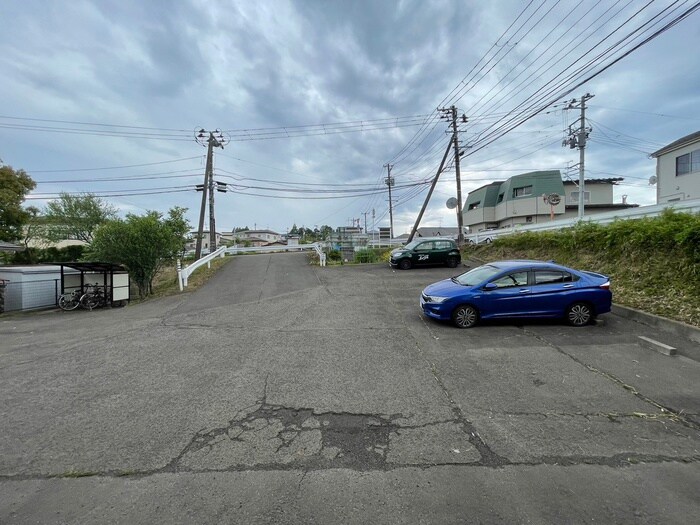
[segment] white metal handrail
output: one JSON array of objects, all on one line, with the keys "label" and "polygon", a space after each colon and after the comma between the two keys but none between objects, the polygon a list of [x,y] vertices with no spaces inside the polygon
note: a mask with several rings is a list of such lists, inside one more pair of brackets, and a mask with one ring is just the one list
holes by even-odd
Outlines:
[{"label": "white metal handrail", "polygon": [[226,254],[235,255],[239,253],[269,253],[294,251],[315,250],[319,257],[320,266],[326,266],[326,255],[321,246],[320,243],[314,243],[310,244],[279,246],[243,247],[235,246],[226,248]]},{"label": "white metal handrail", "polygon": [[177,260],[177,268],[180,291],[183,291],[184,287],[187,287],[189,276],[197,269],[205,264],[210,268],[211,266],[211,261],[217,257],[224,257],[226,253],[226,247],[221,247],[215,251],[201,258],[184,268],[182,268],[180,259]]},{"label": "white metal handrail", "polygon": [[326,254],[319,243],[308,244],[288,246],[277,246],[243,247],[236,246],[228,247],[222,247],[211,253],[203,257],[184,268],[181,267],[181,262],[178,258],[177,267],[180,292],[188,285],[188,278],[195,270],[206,264],[211,268],[211,261],[217,257],[223,257],[228,254],[233,255],[244,253],[267,253],[297,251],[311,250],[315,250],[319,257],[320,266],[326,266]]}]

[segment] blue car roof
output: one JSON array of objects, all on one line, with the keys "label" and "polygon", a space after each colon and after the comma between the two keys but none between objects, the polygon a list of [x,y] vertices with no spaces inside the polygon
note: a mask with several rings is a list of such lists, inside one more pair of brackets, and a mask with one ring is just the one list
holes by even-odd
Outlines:
[{"label": "blue car roof", "polygon": [[487,264],[504,269],[504,270],[526,266],[532,268],[543,267],[552,268],[554,267],[562,269],[571,270],[570,268],[557,264],[552,261],[528,260],[504,260],[502,261],[495,261]]}]

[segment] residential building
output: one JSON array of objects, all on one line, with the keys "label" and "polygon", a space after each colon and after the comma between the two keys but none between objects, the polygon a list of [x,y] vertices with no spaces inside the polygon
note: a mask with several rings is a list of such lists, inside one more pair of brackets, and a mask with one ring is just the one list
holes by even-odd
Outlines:
[{"label": "residential building", "polygon": [[556,170],[539,171],[516,175],[505,181],[498,181],[488,184],[469,193],[463,209],[463,224],[473,233],[486,230],[508,227],[520,224],[536,223],[551,220],[552,216],[562,216],[566,210],[563,197],[557,205],[549,205],[543,198],[555,194],[561,197],[565,193],[560,171]]},{"label": "residential building", "polygon": [[[473,233],[525,224],[534,224],[578,216],[578,183],[573,181],[562,181],[561,174],[558,170],[533,172],[517,175],[505,181],[497,181],[481,187],[469,193],[464,206],[463,224]],[[584,211],[586,215],[638,206],[633,204],[627,204],[625,195],[622,203],[614,204],[613,187],[623,178],[586,179],[584,191]]]},{"label": "residential building", "polygon": [[656,158],[657,162],[655,180],[651,178],[650,183],[656,183],[657,197],[657,204],[670,203],[684,200],[700,198],[700,130],[677,140],[651,154],[651,158]]},{"label": "residential building", "polygon": [[271,230],[263,229],[259,230],[258,229],[254,230],[245,230],[231,233],[242,240],[251,239],[255,239],[264,241],[270,243],[280,241],[282,236],[278,233]]},{"label": "residential building", "polygon": [[[627,203],[627,196],[623,194],[621,203],[614,203],[614,187],[625,178],[619,177],[614,178],[586,179],[584,187],[584,216],[624,209],[638,207],[638,204],[631,204]],[[564,215],[558,218],[573,218],[578,217],[578,202],[579,198],[578,181],[566,180],[564,184],[565,193],[564,197],[565,209]]]},{"label": "residential building", "polygon": [[[196,245],[198,232],[193,230],[189,235],[189,239],[185,247],[187,251],[194,250],[196,249]],[[204,249],[208,253],[210,246],[210,235],[208,230],[204,230],[202,236],[202,243],[201,245],[203,251]],[[221,246],[222,236],[218,231],[216,234],[216,240],[217,248]]]},{"label": "residential building", "polygon": [[457,239],[459,230],[458,227],[419,227],[416,231],[415,237],[444,237],[452,239]]}]

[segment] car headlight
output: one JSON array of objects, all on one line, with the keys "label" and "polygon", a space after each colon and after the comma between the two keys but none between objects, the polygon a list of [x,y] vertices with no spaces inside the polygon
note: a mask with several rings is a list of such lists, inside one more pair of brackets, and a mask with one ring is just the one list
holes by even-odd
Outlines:
[{"label": "car headlight", "polygon": [[437,303],[441,303],[449,299],[448,297],[432,296],[427,296],[428,301],[426,302]]},{"label": "car headlight", "polygon": [[393,257],[399,257],[403,256],[406,252],[402,251],[399,251],[392,254]]}]

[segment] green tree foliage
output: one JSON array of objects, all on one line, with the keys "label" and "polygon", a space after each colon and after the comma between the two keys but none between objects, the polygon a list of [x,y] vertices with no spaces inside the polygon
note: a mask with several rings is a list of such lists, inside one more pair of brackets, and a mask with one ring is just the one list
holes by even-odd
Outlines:
[{"label": "green tree foliage", "polygon": [[26,195],[37,186],[24,170],[14,170],[11,166],[1,165],[0,170],[0,240],[10,242],[22,239],[22,227],[30,220],[31,213],[21,207]]},{"label": "green tree foliage", "polygon": [[91,194],[73,195],[62,193],[58,199],[48,203],[43,215],[42,233],[43,237],[50,241],[55,242],[67,239],[74,239],[81,240],[89,244],[93,239],[96,229],[106,222],[117,218],[117,211],[114,207]]},{"label": "green tree foliage", "polygon": [[167,218],[163,218],[162,214],[153,211],[141,216],[130,214],[123,220],[112,220],[107,222],[95,232],[95,236],[87,254],[87,258],[99,261],[121,264],[127,267],[131,278],[138,287],[140,298],[152,293],[153,279],[163,266],[177,257],[183,251],[190,226],[184,216],[186,209],[175,207],[168,212]]},{"label": "green tree foliage", "polygon": [[33,264],[50,263],[71,262],[80,260],[83,254],[84,246],[80,245],[74,245],[61,248],[50,247],[45,249],[37,248],[28,248],[22,251],[13,254],[10,261],[11,264]]},{"label": "green tree foliage", "polygon": [[28,206],[26,209],[27,215],[27,221],[23,229],[22,240],[26,250],[29,246],[30,241],[41,237],[42,229],[41,227],[40,210],[33,206]]}]

